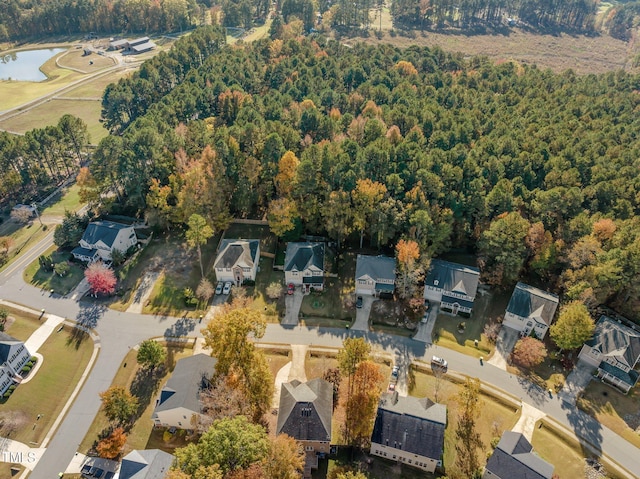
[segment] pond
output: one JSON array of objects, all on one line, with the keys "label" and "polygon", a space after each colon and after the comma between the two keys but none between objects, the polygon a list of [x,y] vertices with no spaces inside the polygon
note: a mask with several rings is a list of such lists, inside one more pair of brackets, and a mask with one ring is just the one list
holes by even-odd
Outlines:
[{"label": "pond", "polygon": [[64,48],[51,48],[47,49],[21,51],[4,54],[0,54],[0,80],[28,81],[37,82],[44,81],[47,77],[39,69],[48,59],[65,50]]}]

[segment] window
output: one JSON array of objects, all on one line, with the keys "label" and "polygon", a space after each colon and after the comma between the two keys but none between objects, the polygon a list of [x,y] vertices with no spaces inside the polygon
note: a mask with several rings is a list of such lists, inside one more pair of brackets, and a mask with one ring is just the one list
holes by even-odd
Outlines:
[{"label": "window", "polygon": [[314,447],[312,446],[305,446],[305,451],[313,451],[314,449]]},{"label": "window", "polygon": [[305,408],[301,408],[301,416],[304,417],[310,417],[311,415],[312,408],[308,407],[303,407]]}]

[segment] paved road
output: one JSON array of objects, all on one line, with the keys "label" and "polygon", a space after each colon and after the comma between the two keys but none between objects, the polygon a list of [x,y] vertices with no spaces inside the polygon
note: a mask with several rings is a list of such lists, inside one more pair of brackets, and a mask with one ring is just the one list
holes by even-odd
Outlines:
[{"label": "paved road", "polygon": [[[164,335],[173,336],[184,335],[201,336],[197,323],[187,320],[116,312],[91,303],[80,303],[45,292],[23,283],[20,271],[15,271],[9,281],[6,274],[0,275],[0,298],[24,304],[39,310],[43,308],[48,312],[75,320],[96,330],[101,340],[101,352],[93,371],[41,460],[31,474],[30,479],[50,479],[52,472],[66,470],[100,406],[98,393],[107,389],[128,350],[145,338]],[[489,365],[481,366],[477,359],[438,346],[418,342],[404,337],[340,329],[274,325],[270,324],[262,341],[287,344],[340,346],[346,337],[362,336],[376,347],[400,358],[415,358],[427,361],[434,354],[448,359],[450,370],[477,377],[482,381],[499,387],[558,420],[590,443],[605,451],[617,462],[640,478],[640,450],[571,405],[567,404],[524,379]]]}]

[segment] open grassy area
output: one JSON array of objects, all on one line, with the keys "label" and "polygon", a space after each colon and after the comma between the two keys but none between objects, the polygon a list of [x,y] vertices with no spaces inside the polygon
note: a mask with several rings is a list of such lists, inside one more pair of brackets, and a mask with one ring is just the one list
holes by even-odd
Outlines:
[{"label": "open grassy area", "polygon": [[64,114],[71,114],[82,119],[87,125],[90,138],[92,144],[96,144],[109,133],[103,128],[99,120],[101,113],[101,104],[100,100],[82,100],[60,99],[52,99],[44,103],[21,114],[0,122],[0,128],[20,133],[24,133],[35,128],[42,128],[49,125],[55,125]]},{"label": "open grassy area", "polygon": [[312,353],[308,353],[305,363],[305,373],[308,380],[322,377],[323,373],[327,370],[333,368],[337,368],[338,364],[335,357],[319,353],[314,352]]},{"label": "open grassy area", "polygon": [[58,57],[58,64],[60,67],[80,70],[87,73],[93,73],[106,68],[116,65],[116,61],[112,58],[94,53],[85,56],[83,48],[77,48],[70,49],[62,55]]},{"label": "open grassy area", "polygon": [[25,225],[20,225],[12,221],[8,221],[0,225],[0,236],[10,236],[13,242],[9,249],[8,261],[0,267],[0,271],[9,267],[14,259],[24,250],[29,248],[36,244],[48,234],[54,225],[45,222],[43,227],[37,220]]},{"label": "open grassy area", "polygon": [[102,96],[107,85],[117,82],[121,78],[126,77],[132,73],[129,71],[114,70],[97,77],[89,81],[83,83],[77,87],[70,90],[64,93],[59,97],[63,98],[67,97],[78,98],[98,98]]},{"label": "open grassy area", "polygon": [[[266,315],[267,321],[275,323],[279,322],[281,316],[285,311],[284,298],[285,291],[284,284],[284,272],[273,270],[273,258],[261,257],[259,261],[259,270],[256,276],[255,286],[251,287],[247,287],[247,294],[253,298],[252,308],[262,312]],[[268,286],[273,283],[277,283],[283,286],[283,292],[278,299],[272,299],[268,297],[266,291]]]},{"label": "open grassy area", "polygon": [[79,196],[79,186],[73,183],[73,185],[62,191],[60,197],[55,197],[50,201],[49,206],[42,210],[41,215],[64,216],[65,212],[68,211],[72,212],[76,211],[80,208],[81,204]]},{"label": "open grassy area", "polygon": [[265,355],[272,375],[274,380],[279,370],[284,366],[291,361],[291,354],[290,350],[266,350]]},{"label": "open grassy area", "polygon": [[578,400],[578,407],[594,417],[601,423],[615,432],[629,442],[640,448],[640,435],[636,431],[640,430],[640,389],[636,387],[626,396],[615,389],[593,379]]},{"label": "open grassy area", "polygon": [[[29,444],[33,443],[40,444],[78,383],[92,354],[93,348],[93,343],[85,333],[71,334],[72,328],[65,327],[63,331],[52,334],[38,351],[44,358],[42,365],[33,378],[27,383],[19,385],[6,402],[1,402],[0,406],[4,411],[18,410],[22,418],[20,427],[9,438]],[[41,419],[36,419],[40,413]]]},{"label": "open grassy area", "polygon": [[53,289],[55,293],[65,295],[71,292],[80,282],[84,276],[84,268],[77,263],[70,261],[71,254],[67,251],[59,251],[56,246],[51,246],[43,255],[50,256],[53,264],[65,262],[69,265],[69,270],[67,274],[61,277],[53,271],[44,270],[40,265],[38,259],[34,260],[23,272],[23,279],[28,283],[45,290]]},{"label": "open grassy area", "polygon": [[20,310],[1,305],[0,304],[0,309],[5,309],[8,313],[8,318],[4,332],[22,341],[26,341],[36,329],[38,329],[43,323],[38,317]]},{"label": "open grassy area", "polygon": [[[124,359],[110,386],[121,386],[131,390],[138,399],[139,403],[138,418],[128,433],[128,438],[124,450],[125,455],[133,449],[145,449],[153,430],[152,412],[155,407],[155,400],[158,392],[169,376],[174,367],[177,360],[192,354],[192,349],[175,347],[167,347],[167,360],[164,368],[156,370],[156,374],[147,373],[136,362],[137,351],[132,349]],[[96,416],[88,432],[79,447],[79,451],[86,452],[90,450],[98,439],[99,434],[105,429],[109,427],[109,423],[101,410]]]}]

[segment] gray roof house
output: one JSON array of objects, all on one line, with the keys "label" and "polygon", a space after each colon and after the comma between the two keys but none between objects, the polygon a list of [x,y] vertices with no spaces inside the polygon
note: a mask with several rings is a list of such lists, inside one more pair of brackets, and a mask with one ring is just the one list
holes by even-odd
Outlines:
[{"label": "gray roof house", "polygon": [[522,434],[509,431],[505,431],[502,436],[496,448],[488,461],[482,479],[551,479],[553,475],[554,467],[550,464],[542,459],[533,452],[533,448],[526,438]]},{"label": "gray roof house", "polygon": [[323,290],[324,278],[324,265],[325,247],[324,243],[304,242],[290,242],[287,246],[284,263],[285,281],[287,284],[302,285],[306,292],[312,289]]},{"label": "gray roof house", "polygon": [[364,294],[376,296],[382,294],[393,294],[395,288],[396,266],[396,259],[384,256],[357,255],[355,279],[356,289],[356,294]]},{"label": "gray roof house", "polygon": [[239,286],[245,281],[255,281],[259,263],[260,251],[260,242],[256,239],[247,240],[237,239],[223,239],[220,243],[217,256],[214,265],[217,281],[230,281]]},{"label": "gray roof house", "polygon": [[89,223],[77,247],[72,252],[74,257],[82,261],[92,262],[98,260],[110,261],[114,249],[124,253],[130,248],[137,244],[137,238],[133,226],[109,221],[98,221]]},{"label": "gray roof house", "polygon": [[155,426],[174,427],[185,429],[193,429],[194,417],[201,414],[200,392],[210,387],[210,379],[213,374],[217,359],[205,354],[198,354],[181,359],[177,362],[173,372],[165,385],[162,389],[152,416]]},{"label": "gray roof house", "polygon": [[384,393],[381,397],[371,439],[371,454],[397,461],[430,472],[434,472],[437,466],[441,466],[444,447],[444,435],[447,422],[447,410],[445,405],[436,403],[427,398],[402,397],[395,391],[391,393]]},{"label": "gray roof house", "polygon": [[158,449],[150,449],[148,450],[133,450],[123,458],[120,469],[119,479],[164,479],[173,464],[174,456]]},{"label": "gray roof house", "polygon": [[3,332],[0,332],[0,395],[4,394],[11,385],[18,383],[22,380],[21,370],[30,359],[30,353],[26,348],[24,342],[17,339]]},{"label": "gray roof house", "polygon": [[527,335],[534,333],[538,339],[543,339],[554,318],[559,302],[558,296],[520,282],[518,282],[513,292],[507,307],[504,319],[503,325],[521,332]]},{"label": "gray roof house", "polygon": [[455,314],[461,313],[471,314],[478,287],[480,272],[478,268],[463,265],[442,260],[433,259],[425,278],[424,298],[428,300],[440,303],[440,309]]},{"label": "gray roof house", "polygon": [[585,343],[579,354],[580,359],[597,368],[597,375],[604,382],[616,387],[627,394],[636,384],[640,375],[636,368],[640,362],[640,333],[634,325],[627,326],[618,320],[603,315],[597,322],[592,339]]},{"label": "gray roof house", "polygon": [[330,445],[332,428],[333,396],[333,385],[327,381],[317,378],[304,383],[297,380],[282,384],[276,430],[276,434],[286,434],[301,442],[305,449],[306,455],[303,477],[311,477],[311,469],[318,469],[318,454],[322,455],[330,453]]}]

